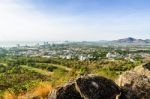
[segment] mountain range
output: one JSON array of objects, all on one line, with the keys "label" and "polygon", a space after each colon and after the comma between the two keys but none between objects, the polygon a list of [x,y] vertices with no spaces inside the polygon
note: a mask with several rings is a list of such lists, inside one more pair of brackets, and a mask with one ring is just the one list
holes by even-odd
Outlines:
[{"label": "mountain range", "polygon": [[150,39],[138,39],[130,37],[126,38],[110,41],[112,42],[117,43],[126,43],[133,44],[131,43],[136,44],[149,44],[150,43]]}]

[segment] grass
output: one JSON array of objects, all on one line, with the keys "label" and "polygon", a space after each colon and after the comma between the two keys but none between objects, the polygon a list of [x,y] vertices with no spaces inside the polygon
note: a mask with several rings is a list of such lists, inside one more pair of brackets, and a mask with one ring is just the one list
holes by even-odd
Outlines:
[{"label": "grass", "polygon": [[26,93],[21,93],[18,95],[17,95],[14,93],[10,91],[5,91],[3,97],[0,97],[0,99],[38,99],[36,98],[41,99],[47,99],[47,96],[48,94],[52,89],[51,83],[44,81],[46,82],[41,82],[38,84],[39,85],[35,87],[30,90]]},{"label": "grass", "polygon": [[6,67],[9,66],[5,63],[0,63],[2,66]]},{"label": "grass", "polygon": [[114,71],[101,70],[99,70],[94,73],[92,74],[97,74],[101,76],[103,76],[110,79],[115,80],[118,76],[116,72]]},{"label": "grass", "polygon": [[48,94],[52,89],[51,83],[44,81],[46,82],[40,82],[39,85],[29,91],[25,94],[21,94],[17,96],[17,99],[38,99],[36,98],[41,99],[46,99]]},{"label": "grass", "polygon": [[21,67],[29,70],[32,71],[39,73],[46,76],[51,76],[53,73],[46,70],[44,70],[32,67],[25,65],[21,65]]},{"label": "grass", "polygon": [[48,64],[49,66],[53,66],[58,68],[63,69],[67,71],[71,71],[72,69],[62,65],[52,64]]},{"label": "grass", "polygon": [[6,91],[4,94],[3,98],[1,99],[15,99],[16,97],[14,93],[12,92]]},{"label": "grass", "polygon": [[[52,66],[55,67],[66,70],[67,71],[71,71],[72,69],[67,67],[67,66],[60,65],[56,64],[50,64],[49,62],[48,66]],[[39,64],[47,64],[45,63],[36,63]]]}]

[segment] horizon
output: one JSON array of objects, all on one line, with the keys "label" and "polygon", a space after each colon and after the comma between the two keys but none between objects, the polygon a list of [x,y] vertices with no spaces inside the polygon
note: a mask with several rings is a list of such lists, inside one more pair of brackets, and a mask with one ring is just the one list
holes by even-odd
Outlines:
[{"label": "horizon", "polygon": [[150,37],[149,23],[150,19],[150,6],[149,8],[150,1],[146,0],[91,0],[84,0],[80,1],[68,0],[14,0],[0,0],[0,40],[3,41],[87,41],[116,40],[122,38],[126,38],[130,37],[144,39],[149,39]]},{"label": "horizon", "polygon": [[75,41],[71,40],[64,40],[60,41],[62,40],[57,41],[53,41],[47,40],[43,41],[45,40],[32,40],[26,41],[18,40],[14,40],[10,41],[12,40],[8,41],[10,40],[6,41],[1,41],[0,39],[1,44],[3,42],[13,43],[18,42],[27,42],[31,43],[42,42],[40,43],[47,42],[52,42],[50,43],[57,42],[99,42],[103,41],[101,42],[106,41],[106,42],[109,41],[113,41],[122,39],[126,39],[131,38],[139,40],[139,39],[142,40],[150,40],[150,39],[146,38],[146,39],[131,37],[125,37],[127,38],[122,38],[110,40],[104,40],[106,39],[102,40],[73,40]]}]

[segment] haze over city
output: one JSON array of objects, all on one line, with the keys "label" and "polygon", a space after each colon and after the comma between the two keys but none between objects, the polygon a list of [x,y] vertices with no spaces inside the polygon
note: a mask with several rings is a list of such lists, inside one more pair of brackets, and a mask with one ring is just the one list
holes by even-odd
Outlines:
[{"label": "haze over city", "polygon": [[150,32],[149,28],[150,24],[150,6],[149,8],[150,0],[0,0],[0,40],[3,41],[42,41],[62,41],[66,40],[73,41],[80,41],[87,40],[85,41],[108,40],[112,40],[121,38],[132,37],[144,39],[150,38]]}]

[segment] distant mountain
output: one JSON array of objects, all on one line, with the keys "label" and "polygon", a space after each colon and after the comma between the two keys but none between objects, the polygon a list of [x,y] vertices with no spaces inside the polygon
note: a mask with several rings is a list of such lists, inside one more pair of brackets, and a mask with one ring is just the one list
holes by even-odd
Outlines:
[{"label": "distant mountain", "polygon": [[146,40],[142,39],[137,39],[130,37],[121,39],[115,40],[114,40],[111,42],[118,43],[128,43],[131,44],[129,43],[139,44],[143,44],[150,43],[150,39],[144,39]]}]

